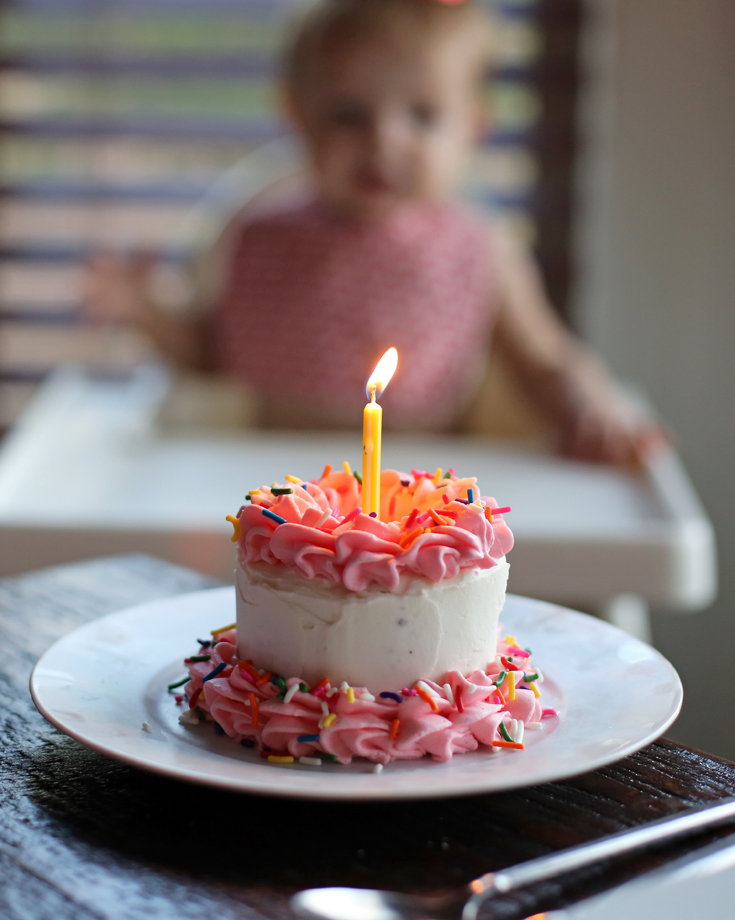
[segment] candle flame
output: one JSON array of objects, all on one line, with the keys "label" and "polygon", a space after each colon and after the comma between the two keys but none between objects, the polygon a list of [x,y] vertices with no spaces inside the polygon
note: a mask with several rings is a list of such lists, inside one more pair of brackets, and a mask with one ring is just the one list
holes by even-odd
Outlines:
[{"label": "candle flame", "polygon": [[368,399],[372,399],[375,393],[375,399],[379,399],[397,369],[398,355],[396,348],[391,347],[384,354],[379,361],[374,370],[367,383],[366,390]]}]

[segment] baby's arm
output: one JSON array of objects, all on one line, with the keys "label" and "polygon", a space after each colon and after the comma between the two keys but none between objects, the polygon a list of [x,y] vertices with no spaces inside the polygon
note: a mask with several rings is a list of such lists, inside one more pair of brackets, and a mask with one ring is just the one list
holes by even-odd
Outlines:
[{"label": "baby's arm", "polygon": [[566,329],[552,308],[545,293],[538,269],[533,259],[501,224],[492,227],[494,250],[499,282],[499,306],[495,331],[496,341],[525,391],[548,422],[561,453],[577,459],[623,465],[640,463],[644,456],[661,444],[664,438],[658,426],[640,420],[625,395],[599,359]]},{"label": "baby's arm", "polygon": [[86,318],[96,324],[130,323],[148,335],[163,356],[179,367],[195,370],[209,370],[211,365],[210,331],[208,321],[176,313],[164,307],[156,298],[152,281],[158,259],[153,253],[129,257],[108,253],[101,253],[89,258],[82,284],[82,311]]}]

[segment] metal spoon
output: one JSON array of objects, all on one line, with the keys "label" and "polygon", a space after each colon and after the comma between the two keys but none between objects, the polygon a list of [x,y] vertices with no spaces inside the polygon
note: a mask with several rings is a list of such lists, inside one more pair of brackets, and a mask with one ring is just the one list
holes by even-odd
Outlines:
[{"label": "metal spoon", "polygon": [[591,864],[695,833],[703,829],[735,818],[735,798],[728,798],[717,803],[696,808],[632,829],[625,830],[601,839],[482,876],[453,894],[440,898],[419,896],[379,890],[347,888],[318,888],[301,891],[291,899],[291,906],[295,913],[311,920],[439,920],[475,920],[480,906],[495,894],[503,894],[536,882],[555,877]]}]

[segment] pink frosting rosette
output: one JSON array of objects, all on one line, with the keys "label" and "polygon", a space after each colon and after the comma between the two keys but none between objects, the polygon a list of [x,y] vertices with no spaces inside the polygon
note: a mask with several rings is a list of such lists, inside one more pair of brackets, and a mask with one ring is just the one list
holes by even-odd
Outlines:
[{"label": "pink frosting rosette", "polygon": [[[507,737],[519,737],[519,724],[539,727],[546,712],[531,684],[544,678],[530,663],[530,655],[500,639],[498,643],[499,655],[486,671],[478,670],[465,676],[455,670],[447,672],[442,683],[418,681],[414,689],[391,690],[376,697],[365,688],[333,688],[328,684],[310,688],[297,677],[283,678],[256,670],[251,662],[237,661],[235,629],[222,634],[210,650],[208,662],[188,662],[190,680],[184,689],[190,705],[201,721],[212,721],[232,739],[256,744],[261,750],[283,756],[317,758],[327,755],[346,765],[356,756],[384,765],[392,760],[417,759],[429,754],[434,760],[447,761],[454,755],[485,747],[508,746]],[[224,665],[211,679],[203,679]],[[510,742],[511,746],[522,747],[522,742]]]},{"label": "pink frosting rosette", "polygon": [[250,493],[252,503],[241,508],[237,516],[241,557],[246,564],[286,565],[308,579],[320,577],[353,591],[365,591],[373,582],[386,590],[397,590],[402,572],[424,577],[435,583],[456,576],[462,569],[494,567],[513,547],[513,536],[493,498],[480,497],[475,478],[437,477],[414,470],[410,476],[388,469],[381,474],[381,512],[379,518],[363,513],[360,507],[360,487],[354,475],[345,471],[329,472],[319,480],[261,488]]}]

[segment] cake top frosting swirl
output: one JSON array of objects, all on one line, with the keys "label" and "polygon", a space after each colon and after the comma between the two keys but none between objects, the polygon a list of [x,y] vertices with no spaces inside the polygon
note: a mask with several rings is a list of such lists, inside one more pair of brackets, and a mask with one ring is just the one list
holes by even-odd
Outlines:
[{"label": "cake top frosting swirl", "polygon": [[381,473],[381,507],[379,517],[363,513],[360,506],[361,488],[356,476],[347,469],[334,471],[328,466],[319,480],[301,481],[291,475],[286,483],[253,490],[247,495],[251,503],[240,508],[237,516],[236,535],[243,561],[248,564],[262,563],[292,567],[307,579],[322,577],[355,592],[364,591],[373,583],[387,590],[397,590],[403,572],[435,582],[458,575],[461,569],[494,567],[513,547],[513,537],[494,498],[481,497],[475,477],[457,478],[452,471],[446,475],[413,470],[410,475],[387,469]]}]

